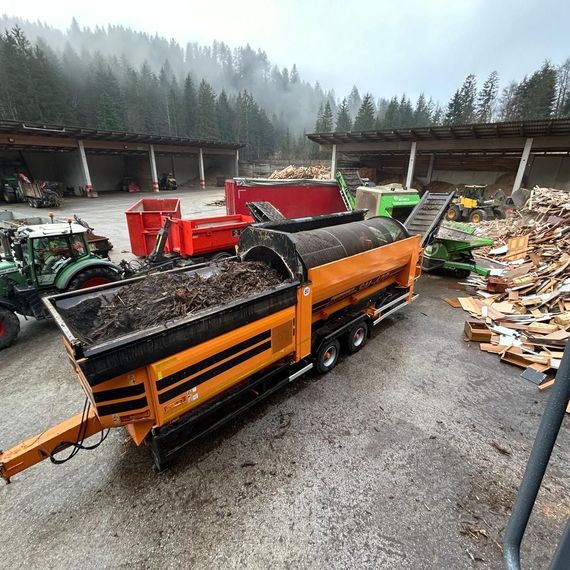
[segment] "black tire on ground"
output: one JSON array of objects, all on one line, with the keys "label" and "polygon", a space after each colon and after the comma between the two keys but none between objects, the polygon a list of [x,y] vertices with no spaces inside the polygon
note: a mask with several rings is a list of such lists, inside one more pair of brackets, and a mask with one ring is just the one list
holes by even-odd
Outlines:
[{"label": "black tire on ground", "polygon": [[506,213],[504,208],[502,207],[498,207],[493,210],[493,214],[494,213],[496,219],[505,219],[506,217]]},{"label": "black tire on ground", "polygon": [[19,320],[16,314],[8,309],[0,307],[0,350],[13,344],[19,333],[20,329],[20,325]]},{"label": "black tire on ground", "polygon": [[327,342],[321,346],[316,356],[315,370],[320,374],[324,374],[330,371],[337,364],[340,351],[340,345],[339,341],[335,339]]},{"label": "black tire on ground", "polygon": [[67,288],[68,291],[77,290],[113,282],[120,280],[120,275],[115,271],[108,267],[102,266],[100,267],[96,267],[88,268],[82,271],[72,279]]},{"label": "black tire on ground", "polygon": [[486,212],[482,209],[476,209],[471,212],[469,217],[469,221],[473,223],[478,223],[487,219],[487,217]]},{"label": "black tire on ground", "polygon": [[232,255],[230,253],[226,252],[219,252],[217,253],[212,255],[210,259],[213,261],[217,261],[228,258],[232,257]]},{"label": "black tire on ground", "polygon": [[343,340],[344,348],[349,354],[353,354],[359,351],[366,343],[368,339],[368,332],[369,328],[367,322],[363,321],[352,326],[345,334]]},{"label": "black tire on ground", "polygon": [[457,221],[461,219],[461,210],[458,205],[454,204],[452,205],[451,205],[447,211],[446,216],[448,220]]}]

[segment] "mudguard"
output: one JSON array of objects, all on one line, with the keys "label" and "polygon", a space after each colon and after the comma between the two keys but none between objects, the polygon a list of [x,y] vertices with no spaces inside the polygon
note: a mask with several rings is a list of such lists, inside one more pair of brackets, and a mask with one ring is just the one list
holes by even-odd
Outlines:
[{"label": "mudguard", "polygon": [[71,264],[60,272],[56,278],[54,285],[57,289],[62,291],[66,290],[70,282],[76,275],[85,270],[98,267],[105,267],[116,271],[118,276],[121,275],[122,271],[120,267],[108,260],[93,258],[91,258],[86,260]]}]

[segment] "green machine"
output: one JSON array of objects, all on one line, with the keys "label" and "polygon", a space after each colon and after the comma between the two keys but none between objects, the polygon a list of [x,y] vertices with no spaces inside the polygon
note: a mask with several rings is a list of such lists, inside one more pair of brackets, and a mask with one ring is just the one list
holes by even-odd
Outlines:
[{"label": "green machine", "polygon": [[17,314],[42,320],[48,318],[49,314],[42,301],[43,295],[86,288],[119,280],[121,276],[121,268],[93,253],[86,238],[87,228],[71,221],[67,223],[54,223],[31,225],[22,225],[14,229],[0,229],[0,349],[10,346],[15,340],[19,332],[20,324]]},{"label": "green machine", "polygon": [[428,272],[442,269],[453,271],[459,275],[465,276],[472,271],[483,276],[488,276],[491,270],[476,264],[473,254],[473,250],[482,247],[494,245],[493,239],[474,235],[475,228],[468,224],[449,221],[443,221],[433,239],[424,249],[424,256],[423,269]]},{"label": "green machine", "polygon": [[391,217],[399,221],[404,222],[412,211],[420,201],[418,191],[414,189],[404,189],[401,184],[394,184],[379,186],[351,186],[342,172],[338,171],[336,177],[347,210],[362,209],[368,209],[367,217],[380,216]]}]

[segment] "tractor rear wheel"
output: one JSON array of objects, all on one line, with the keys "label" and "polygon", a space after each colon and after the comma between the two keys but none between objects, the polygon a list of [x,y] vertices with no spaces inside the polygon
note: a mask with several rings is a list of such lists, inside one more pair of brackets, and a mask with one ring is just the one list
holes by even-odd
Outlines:
[{"label": "tractor rear wheel", "polygon": [[364,321],[354,325],[349,329],[344,338],[344,347],[349,354],[353,354],[357,352],[366,344],[368,337],[368,324]]},{"label": "tractor rear wheel", "polygon": [[447,219],[452,221],[456,221],[461,219],[461,210],[458,205],[454,204],[449,207],[449,208],[446,215]]},{"label": "tractor rear wheel", "polygon": [[478,223],[482,221],[486,220],[487,216],[485,211],[481,209],[476,209],[471,212],[471,213],[469,217],[469,221],[473,223]]},{"label": "tractor rear wheel", "polygon": [[83,289],[114,282],[120,280],[119,274],[115,271],[107,267],[92,267],[84,270],[74,277],[67,288],[68,291]]},{"label": "tractor rear wheel", "polygon": [[317,354],[315,366],[316,370],[319,374],[324,374],[330,371],[337,363],[340,352],[340,345],[339,341],[335,339],[327,342],[322,345]]},{"label": "tractor rear wheel", "polygon": [[6,348],[14,342],[20,331],[20,325],[18,317],[14,312],[4,308],[0,308],[0,349]]}]

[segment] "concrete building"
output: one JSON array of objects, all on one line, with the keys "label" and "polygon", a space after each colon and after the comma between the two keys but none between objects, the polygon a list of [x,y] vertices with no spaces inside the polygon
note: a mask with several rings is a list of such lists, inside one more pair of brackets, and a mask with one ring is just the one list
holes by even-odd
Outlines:
[{"label": "concrete building", "polygon": [[499,178],[506,181],[504,190],[508,192],[521,186],[530,187],[536,185],[570,189],[570,118],[558,119],[398,129],[376,131],[321,133],[307,134],[309,139],[319,144],[322,150],[331,150],[333,172],[339,166],[353,166],[366,167],[376,181],[398,176],[402,177],[406,187],[412,187],[414,179],[424,184],[440,181],[456,184],[495,184]]},{"label": "concrete building", "polygon": [[225,178],[238,175],[239,149],[244,146],[236,143],[90,129],[74,127],[43,125],[10,121],[0,121],[0,174],[9,175],[22,171],[36,180],[48,180],[60,182],[63,188],[73,188],[76,193],[80,191],[92,194],[120,189],[122,180],[126,177],[133,177],[144,191],[157,191],[161,173],[173,173],[180,187],[214,185]]}]

